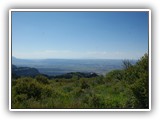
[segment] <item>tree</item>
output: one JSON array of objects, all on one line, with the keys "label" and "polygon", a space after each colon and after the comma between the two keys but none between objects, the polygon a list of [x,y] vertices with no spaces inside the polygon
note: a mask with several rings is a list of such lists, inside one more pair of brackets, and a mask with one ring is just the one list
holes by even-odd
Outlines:
[{"label": "tree", "polygon": [[131,67],[132,65],[130,61],[128,60],[123,60],[122,62],[123,64],[122,65],[124,69],[127,69]]},{"label": "tree", "polygon": [[148,69],[149,71],[148,62],[148,54],[145,54],[137,63],[135,66],[136,73],[136,77],[137,76],[135,81],[131,86],[131,88],[135,97],[137,98],[138,102],[138,107],[143,108],[148,108],[149,106],[149,73]]}]

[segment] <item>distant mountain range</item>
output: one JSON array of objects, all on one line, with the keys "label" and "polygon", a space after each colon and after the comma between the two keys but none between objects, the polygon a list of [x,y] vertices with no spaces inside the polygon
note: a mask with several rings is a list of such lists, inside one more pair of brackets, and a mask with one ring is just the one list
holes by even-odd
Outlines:
[{"label": "distant mountain range", "polygon": [[[122,69],[122,61],[124,60],[110,59],[19,59],[15,57],[12,57],[12,64],[16,65],[18,67],[23,67],[36,68],[40,73],[45,74],[50,76],[61,75],[68,73],[74,72],[89,73],[94,73],[104,75],[112,70],[118,69]],[[132,64],[135,64],[136,62],[136,60],[130,60]]]}]

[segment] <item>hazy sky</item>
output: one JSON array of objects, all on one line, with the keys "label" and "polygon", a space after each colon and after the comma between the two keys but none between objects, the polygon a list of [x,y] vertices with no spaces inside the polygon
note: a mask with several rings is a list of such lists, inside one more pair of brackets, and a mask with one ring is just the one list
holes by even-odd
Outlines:
[{"label": "hazy sky", "polygon": [[142,56],[148,51],[148,12],[12,12],[12,55],[18,58],[67,58],[100,59],[138,59]]}]

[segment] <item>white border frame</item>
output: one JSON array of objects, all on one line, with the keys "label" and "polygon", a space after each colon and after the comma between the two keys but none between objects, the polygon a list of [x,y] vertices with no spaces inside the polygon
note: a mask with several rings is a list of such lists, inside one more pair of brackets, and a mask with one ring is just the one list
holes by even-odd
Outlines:
[{"label": "white border frame", "polygon": [[[151,10],[149,9],[10,9],[9,12],[9,110],[12,111],[150,111],[151,109]],[[14,12],[15,11],[25,11],[32,12],[41,11],[46,12],[53,11],[53,12],[57,11],[61,11],[65,12],[70,11],[104,11],[109,12],[107,11],[119,12],[123,12],[127,11],[131,12],[140,11],[145,11],[149,13],[149,26],[148,30],[149,34],[148,38],[149,40],[148,39],[149,46],[148,44],[149,62],[149,109],[12,109],[11,106],[11,75],[12,55],[12,32],[11,28],[12,22],[12,12]]]}]

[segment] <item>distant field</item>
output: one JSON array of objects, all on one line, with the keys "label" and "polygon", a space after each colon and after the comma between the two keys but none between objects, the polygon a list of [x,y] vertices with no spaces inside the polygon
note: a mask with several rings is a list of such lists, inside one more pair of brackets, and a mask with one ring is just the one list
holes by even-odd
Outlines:
[{"label": "distant field", "polygon": [[[93,72],[99,74],[104,75],[112,70],[118,69],[122,69],[122,61],[124,60],[108,59],[18,59],[13,57],[12,60],[12,64],[14,64],[17,66],[33,67],[38,69],[40,73],[46,74],[49,75],[59,75],[71,72]],[[131,63],[134,64],[136,63],[136,60],[130,60]]]}]

